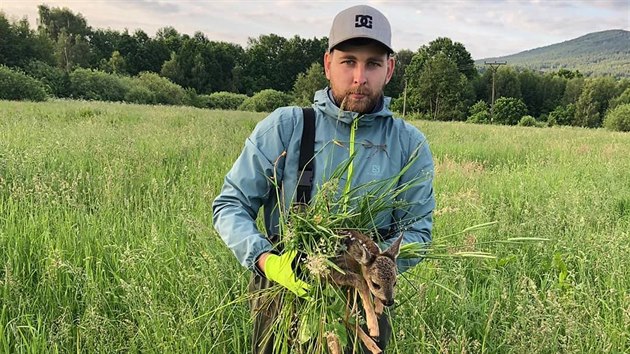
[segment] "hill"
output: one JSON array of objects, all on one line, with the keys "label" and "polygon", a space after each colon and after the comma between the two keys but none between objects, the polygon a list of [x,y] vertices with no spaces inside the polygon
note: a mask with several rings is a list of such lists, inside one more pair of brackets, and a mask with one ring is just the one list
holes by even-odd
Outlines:
[{"label": "hill", "polygon": [[484,61],[507,61],[509,65],[543,71],[557,70],[563,68],[570,70],[578,70],[588,76],[596,76],[611,75],[617,77],[630,77],[630,31],[620,30],[609,30],[605,31],[590,33],[583,36],[560,43],[529,50],[506,56],[481,59],[476,61],[476,66],[484,67]]}]

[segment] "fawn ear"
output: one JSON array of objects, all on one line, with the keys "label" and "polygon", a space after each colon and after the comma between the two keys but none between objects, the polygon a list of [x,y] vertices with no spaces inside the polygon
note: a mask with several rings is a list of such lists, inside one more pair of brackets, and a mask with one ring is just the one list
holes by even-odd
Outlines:
[{"label": "fawn ear", "polygon": [[375,261],[376,254],[371,251],[369,247],[373,245],[368,245],[367,242],[373,242],[378,250],[378,246],[371,240],[365,236],[361,234],[356,232],[352,232],[350,236],[346,240],[347,251],[350,256],[354,259],[360,264],[365,266],[369,265]]},{"label": "fawn ear", "polygon": [[394,260],[398,257],[400,250],[400,246],[403,238],[403,234],[395,240],[389,248],[382,253],[384,255]]}]

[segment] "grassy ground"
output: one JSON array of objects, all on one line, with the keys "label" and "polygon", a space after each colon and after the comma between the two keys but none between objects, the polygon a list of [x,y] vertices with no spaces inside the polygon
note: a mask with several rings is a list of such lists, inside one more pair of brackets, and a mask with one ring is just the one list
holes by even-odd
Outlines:
[{"label": "grassy ground", "polygon": [[[247,353],[250,329],[248,309],[243,296],[248,278],[212,229],[210,205],[246,137],[263,114],[86,102],[23,103],[0,101],[0,352],[21,353],[86,352],[178,352]],[[396,338],[392,348],[401,353],[435,352],[540,353],[577,352],[626,352],[630,351],[630,135],[605,131],[565,128],[546,129],[472,125],[457,123],[417,122],[430,140],[437,167],[435,234],[436,241],[475,224],[497,220],[495,226],[450,238],[454,250],[487,250],[499,256],[496,260],[428,260],[400,280],[395,320]],[[495,241],[518,237],[542,237],[550,241],[508,246]]]}]

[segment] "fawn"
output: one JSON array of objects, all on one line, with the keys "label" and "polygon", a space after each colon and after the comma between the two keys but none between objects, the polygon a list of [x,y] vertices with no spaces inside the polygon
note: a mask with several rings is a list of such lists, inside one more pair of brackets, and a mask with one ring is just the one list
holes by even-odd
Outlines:
[{"label": "fawn", "polygon": [[[396,260],[399,253],[402,236],[398,237],[388,249],[382,252],[374,241],[368,236],[354,230],[343,231],[346,249],[343,253],[335,258],[334,262],[344,273],[333,269],[329,276],[333,283],[341,286],[345,286],[356,289],[363,305],[369,336],[364,333],[361,327],[357,326],[358,336],[373,354],[382,352],[371,337],[379,337],[377,317],[381,315],[385,306],[391,306],[394,302],[394,288],[396,284],[397,271]],[[338,338],[328,337],[329,350],[333,353],[341,353]]]}]

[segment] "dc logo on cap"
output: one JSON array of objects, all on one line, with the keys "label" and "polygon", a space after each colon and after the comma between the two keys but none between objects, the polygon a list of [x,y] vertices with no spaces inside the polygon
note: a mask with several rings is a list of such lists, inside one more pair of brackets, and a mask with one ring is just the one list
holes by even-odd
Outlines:
[{"label": "dc logo on cap", "polygon": [[372,16],[368,15],[356,15],[355,20],[355,26],[356,28],[365,27],[371,29],[372,27]]}]

